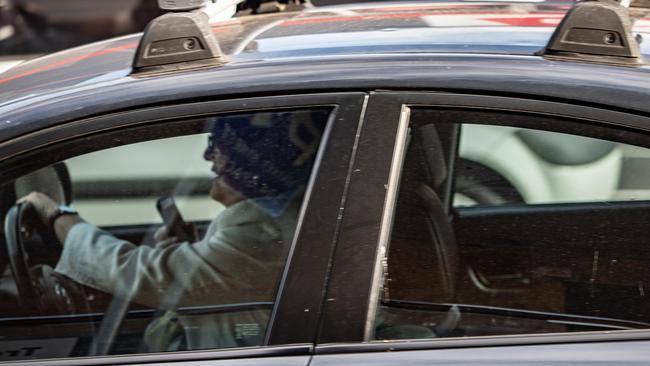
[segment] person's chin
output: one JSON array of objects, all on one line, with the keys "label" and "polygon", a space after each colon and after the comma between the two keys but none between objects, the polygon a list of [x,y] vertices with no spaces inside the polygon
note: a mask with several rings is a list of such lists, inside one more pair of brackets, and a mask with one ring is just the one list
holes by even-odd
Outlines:
[{"label": "person's chin", "polygon": [[221,190],[219,179],[220,178],[214,178],[212,181],[211,187],[209,192],[209,196],[215,201],[220,202]]}]

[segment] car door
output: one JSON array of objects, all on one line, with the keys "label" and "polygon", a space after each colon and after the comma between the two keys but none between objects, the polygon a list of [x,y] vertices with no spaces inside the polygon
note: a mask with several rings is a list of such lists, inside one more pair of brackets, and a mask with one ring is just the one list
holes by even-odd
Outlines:
[{"label": "car door", "polygon": [[[140,109],[66,123],[11,140],[0,146],[3,195],[2,210],[7,222],[3,244],[10,251],[3,251],[2,302],[0,360],[55,364],[111,364],[226,359],[229,365],[252,357],[257,363],[306,365],[315,335],[331,249],[336,239],[338,217],[365,97],[361,92],[252,98],[195,103]],[[207,138],[244,122],[250,128],[263,128],[265,135],[251,130],[246,133],[261,136],[256,145],[247,146],[234,134],[226,140],[232,155],[242,153],[242,167],[272,160],[279,165],[285,155],[296,154],[311,168],[296,175],[278,175],[276,167],[263,171],[273,176],[278,187],[291,183],[290,177],[301,177],[288,199],[259,199],[253,203],[259,211],[278,219],[278,231],[265,224],[263,233],[273,233],[278,249],[267,261],[280,261],[275,274],[237,285],[224,286],[222,295],[210,289],[198,302],[187,303],[194,295],[171,282],[147,296],[158,296],[158,305],[140,297],[129,275],[115,277],[116,285],[110,289],[65,270],[58,257],[67,255],[46,234],[29,236],[22,230],[29,214],[12,214],[15,200],[33,190],[43,191],[54,198],[61,192],[59,202],[73,204],[92,226],[101,237],[126,243],[140,254],[166,248],[152,236],[161,225],[154,208],[157,197],[168,194],[176,198],[181,215],[197,229],[199,236],[204,235],[210,220],[231,208],[212,203],[210,164],[204,160]],[[15,252],[20,252],[34,290],[28,300],[17,283],[14,262],[8,259]],[[212,322],[217,330],[239,315],[243,316],[231,328],[232,343],[219,345],[205,325]],[[233,221],[242,220],[240,234],[253,236],[246,220],[252,208],[232,214]],[[84,261],[91,271],[105,272],[106,266],[91,267],[102,261],[95,253],[87,253],[91,259]],[[76,266],[85,249],[69,251],[68,262]],[[298,215],[290,220],[280,219],[289,207],[296,206]],[[193,276],[191,265],[171,277]],[[254,273],[255,269],[234,266],[232,273]],[[226,301],[225,292],[237,291],[236,301]],[[257,234],[247,240],[263,243],[265,234]],[[254,282],[271,282],[267,289],[259,289]],[[198,242],[173,244],[195,249]],[[11,232],[22,238],[17,250]],[[153,344],[164,339],[165,347],[155,350]],[[261,256],[256,266],[264,269],[266,258]],[[263,322],[255,322],[252,314],[262,314]],[[153,264],[144,264],[144,271],[155,271]],[[110,270],[111,276],[120,271],[121,265]],[[64,245],[69,246],[73,230],[72,228]],[[177,303],[171,307],[163,304],[169,301]]]},{"label": "car door", "polygon": [[649,209],[645,171],[650,143],[646,116],[564,103],[478,95],[378,92],[371,96],[355,164],[326,302],[323,322],[313,364],[322,365],[349,363],[382,364],[408,360],[410,364],[492,364],[521,363],[534,358],[539,364],[572,364],[601,361],[624,364],[646,363],[650,323],[645,292],[648,256],[645,246]]}]

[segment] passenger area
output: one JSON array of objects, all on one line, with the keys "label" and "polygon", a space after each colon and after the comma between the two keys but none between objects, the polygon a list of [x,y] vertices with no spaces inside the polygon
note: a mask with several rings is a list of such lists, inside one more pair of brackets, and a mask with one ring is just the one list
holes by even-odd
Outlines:
[{"label": "passenger area", "polygon": [[[569,332],[650,328],[650,303],[645,293],[650,274],[647,270],[650,254],[642,240],[649,235],[646,223],[650,214],[650,204],[646,201],[557,202],[542,204],[529,204],[525,202],[489,201],[460,206],[453,204],[454,195],[462,194],[454,184],[465,179],[485,190],[508,181],[504,176],[484,175],[458,162],[464,159],[460,146],[467,125],[443,123],[417,123],[424,119],[413,113],[390,240],[385,261],[382,297],[376,319],[375,339],[405,339]],[[613,155],[620,145],[607,141],[599,141]],[[587,171],[589,164],[583,164],[573,169]],[[518,134],[514,133],[507,138],[517,139]]]}]

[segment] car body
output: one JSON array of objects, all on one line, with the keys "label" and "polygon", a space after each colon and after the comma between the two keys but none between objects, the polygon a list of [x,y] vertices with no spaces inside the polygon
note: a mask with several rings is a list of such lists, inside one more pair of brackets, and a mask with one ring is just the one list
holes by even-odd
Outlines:
[{"label": "car body", "polygon": [[[647,249],[648,188],[650,69],[593,62],[550,59],[540,53],[573,3],[563,2],[416,2],[348,5],[237,18],[211,24],[224,56],[219,66],[156,73],[134,72],[133,61],[142,35],[132,35],[84,46],[21,64],[0,76],[0,162],[3,216],[30,185],[19,179],[63,160],[68,169],[75,204],[86,218],[118,236],[145,245],[159,224],[154,207],[155,197],[170,191],[179,197],[181,214],[200,226],[222,207],[203,205],[209,173],[203,160],[191,165],[188,157],[202,154],[206,130],[183,132],[182,127],[211,116],[325,108],[330,113],[281,281],[273,302],[253,304],[271,311],[269,329],[262,344],[254,347],[145,354],[135,346],[153,309],[110,310],[89,313],[24,315],[7,299],[4,312],[11,315],[0,319],[2,357],[30,364],[102,364],[175,363],[331,365],[350,364],[538,364],[646,364],[648,356]],[[89,352],[96,339],[115,341],[116,349],[102,353]],[[641,18],[634,29],[643,36],[648,23]],[[640,43],[641,54],[650,55],[647,43]],[[16,288],[8,274],[3,282]]]}]

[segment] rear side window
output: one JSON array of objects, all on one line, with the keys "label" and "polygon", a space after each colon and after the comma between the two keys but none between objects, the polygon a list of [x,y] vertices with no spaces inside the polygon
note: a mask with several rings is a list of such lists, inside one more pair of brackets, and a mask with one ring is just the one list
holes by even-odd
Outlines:
[{"label": "rear side window", "polygon": [[13,360],[263,346],[269,320],[307,187],[330,109],[306,109],[226,115],[135,127],[62,143],[18,162],[11,170],[19,170],[43,159],[59,162],[49,167],[30,169],[13,181],[3,182],[5,202],[28,196],[29,201],[68,205],[78,211],[78,216],[70,212],[44,217],[41,211],[21,205],[5,212],[8,231],[4,243],[12,254],[2,260],[3,284],[16,290],[4,292],[0,320],[0,360]]},{"label": "rear side window", "polygon": [[555,203],[620,201],[650,200],[650,154],[649,149],[601,139],[526,128],[488,125],[463,124],[459,149],[459,158],[455,182],[455,206],[480,205],[496,205],[510,203],[542,204]]},{"label": "rear side window", "polygon": [[[413,109],[390,240],[388,245],[372,339],[377,340],[603,331],[650,328],[650,303],[646,294],[650,273],[650,253],[646,245],[650,182],[643,166],[649,162],[650,150],[603,138],[545,131],[528,128],[465,123],[463,119],[438,123],[440,115],[421,109]],[[497,116],[490,120],[508,121],[508,116]],[[468,120],[478,119],[467,112]]]}]

